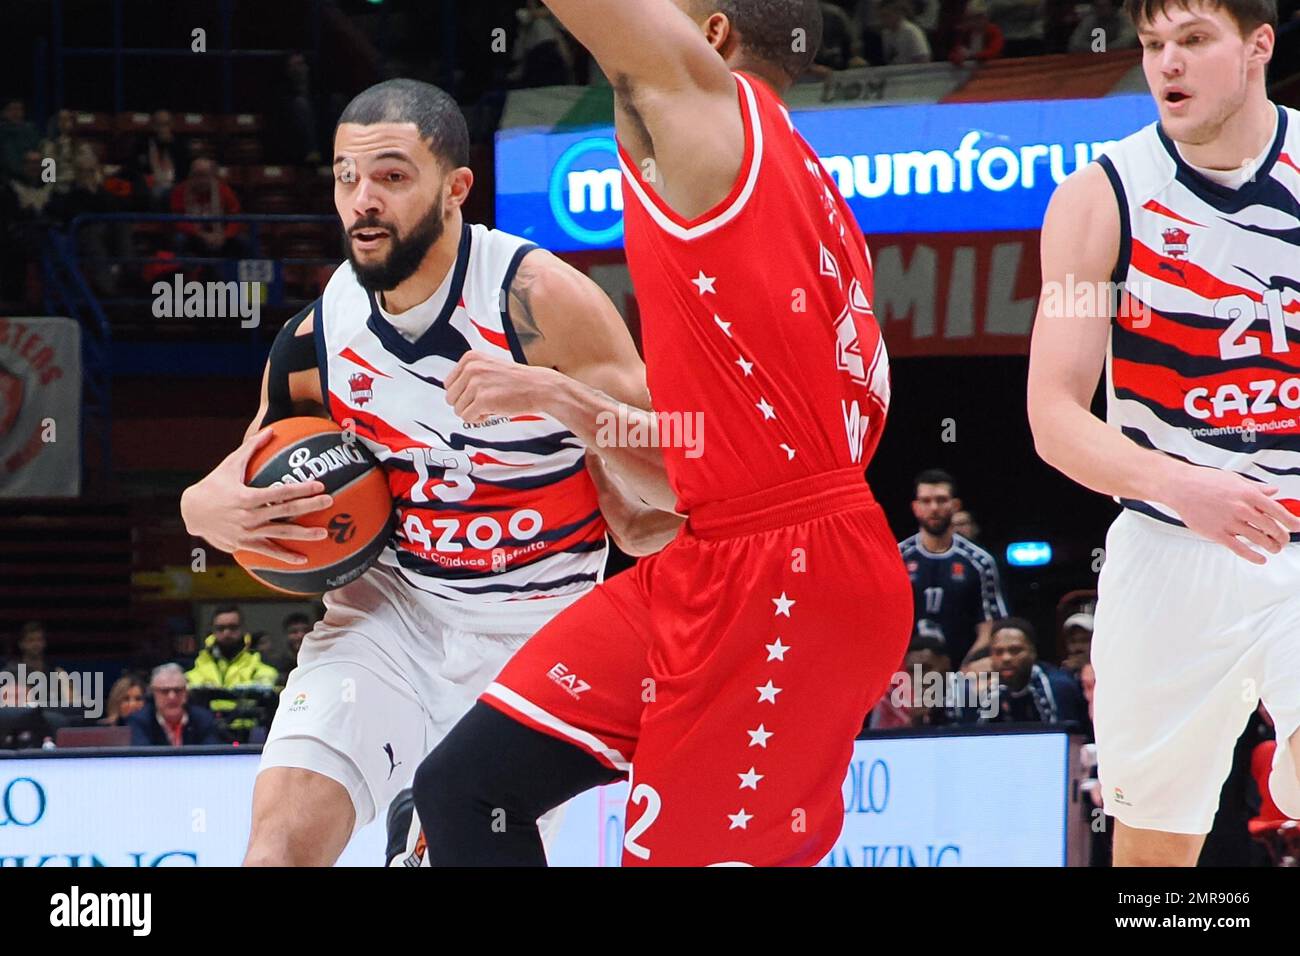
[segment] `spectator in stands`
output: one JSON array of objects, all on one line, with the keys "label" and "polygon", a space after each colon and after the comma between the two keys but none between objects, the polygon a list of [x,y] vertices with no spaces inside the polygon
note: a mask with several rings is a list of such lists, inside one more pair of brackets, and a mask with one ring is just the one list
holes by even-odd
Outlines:
[{"label": "spectator in stands", "polygon": [[888,0],[880,8],[882,59],[885,65],[913,64],[930,62],[932,56],[929,43],[923,30],[909,18],[910,8],[909,0]]},{"label": "spectator in stands", "polygon": [[900,550],[912,583],[915,603],[914,619],[931,621],[937,625],[947,642],[949,655],[954,663],[963,664],[975,653],[987,647],[991,622],[1007,614],[995,561],[989,553],[953,531],[952,516],[960,507],[960,499],[955,496],[955,481],[951,475],[938,469],[923,471],[914,481],[913,513],[919,524],[918,533],[899,543]]},{"label": "spectator in stands", "polygon": [[0,176],[0,302],[20,303],[22,308],[37,307],[38,290],[33,278],[48,225],[49,206],[55,194],[54,171],[46,169],[35,129],[24,121],[22,102],[14,99],[7,106],[0,121],[0,152],[3,156],[4,171]]},{"label": "spectator in stands", "polygon": [[9,178],[9,188],[13,193],[14,212],[20,219],[30,222],[44,222],[51,211],[50,204],[55,195],[54,177],[47,174],[43,156],[39,150],[33,149],[24,154],[20,171]]},{"label": "spectator in stands", "polygon": [[273,160],[290,164],[318,164],[322,162],[321,138],[318,117],[317,100],[312,93],[310,68],[305,55],[295,51],[286,58],[282,85],[276,99],[273,115],[276,119],[269,128]]},{"label": "spectator in stands", "polygon": [[74,164],[79,148],[84,145],[75,135],[74,113],[70,110],[59,110],[50,120],[47,138],[41,147],[42,156],[55,159],[55,192],[59,194],[66,193],[74,187]]},{"label": "spectator in stands", "polygon": [[29,621],[22,626],[16,644],[16,652],[5,668],[16,672],[20,664],[24,667],[27,674],[43,673],[47,675],[65,673],[63,668],[52,663],[46,657],[47,640],[44,625],[36,621]]},{"label": "spectator in stands", "polygon": [[177,665],[168,663],[155,668],[151,676],[149,688],[152,698],[142,709],[127,719],[127,724],[132,730],[132,746],[172,746],[218,744],[225,743],[213,716],[208,710],[189,705],[186,677]]},{"label": "spectator in stands", "polygon": [[[189,176],[173,188],[171,195],[171,211],[176,214],[191,216],[239,215],[242,207],[236,193],[218,176],[216,164],[209,158],[197,158],[191,163]],[[246,245],[242,237],[245,228],[239,223],[207,222],[203,223],[183,222],[177,225],[176,250],[179,255],[236,258],[245,254]]]},{"label": "spectator in stands", "polygon": [[814,63],[825,70],[835,71],[847,69],[854,57],[854,48],[853,23],[846,11],[840,4],[831,0],[822,0],[821,5],[823,16],[823,38]]},{"label": "spectator in stands", "polygon": [[852,6],[853,46],[854,56],[875,65],[883,64],[879,0],[857,0]]},{"label": "spectator in stands", "polygon": [[1113,0],[1093,0],[1090,12],[1082,18],[1071,35],[1068,44],[1068,52],[1106,52],[1136,48],[1139,42],[1132,22],[1119,8]]},{"label": "spectator in stands", "polygon": [[[952,722],[952,702],[941,695],[936,695],[933,686],[927,687],[929,683],[939,680],[947,681],[952,665],[943,637],[925,633],[925,622],[921,622],[905,657],[904,670],[912,686],[913,698],[909,706],[910,726],[932,726],[945,725]],[[928,675],[938,675],[927,680]]]},{"label": "spectator in stands", "polygon": [[21,99],[14,98],[7,101],[0,115],[0,173],[6,179],[23,175],[26,170],[28,153],[35,151],[39,154],[41,139],[35,126],[26,120],[25,105]]},{"label": "spectator in stands", "polygon": [[146,691],[145,683],[133,673],[121,677],[115,682],[110,690],[105,715],[98,723],[109,726],[126,726],[128,718],[144,708]]},{"label": "spectator in stands", "polygon": [[956,65],[962,65],[971,61],[982,62],[998,58],[1002,55],[1005,41],[1001,29],[989,19],[987,7],[984,0],[968,0],[961,21],[949,39],[949,60]]},{"label": "spectator in stands", "polygon": [[862,730],[883,730],[945,722],[942,717],[932,721],[925,712],[927,705],[938,703],[925,697],[925,675],[932,673],[945,674],[952,668],[943,639],[924,632],[929,622],[921,621],[914,632],[899,673],[894,676],[889,688],[870,712]]},{"label": "spectator in stands", "polygon": [[547,7],[538,0],[528,0],[527,5],[517,11],[519,29],[515,42],[515,64],[509,78],[518,85],[524,87],[571,85],[575,83],[574,59],[564,32]]},{"label": "spectator in stands", "polygon": [[972,542],[978,542],[980,535],[980,530],[969,510],[959,510],[953,513],[952,526],[954,532]]},{"label": "spectator in stands", "polygon": [[166,210],[174,187],[188,176],[192,162],[189,141],[174,134],[171,114],[165,110],[158,110],[152,114],[150,131],[139,137],[132,150],[131,171],[141,192],[148,197],[148,205],[155,210]]},{"label": "spectator in stands", "polygon": [[912,5],[912,12],[910,19],[928,35],[937,30],[943,4],[938,0],[916,0]]},{"label": "spectator in stands", "polygon": [[[78,216],[122,212],[127,211],[127,205],[123,199],[108,190],[98,156],[89,145],[83,143],[78,147],[73,162],[73,184],[67,193],[57,197],[52,206],[53,215],[66,227]],[[121,262],[108,261],[109,257],[129,257],[132,253],[128,225],[122,222],[95,222],[79,225],[76,234],[77,251],[84,261],[85,270],[97,292],[106,296],[115,296],[122,269]]]},{"label": "spectator in stands", "polygon": [[1080,675],[1083,668],[1090,660],[1090,650],[1094,625],[1094,615],[1086,612],[1079,612],[1070,615],[1063,623],[1061,632],[1063,653],[1062,667],[1073,674]]},{"label": "spectator in stands", "polygon": [[990,20],[1001,30],[1004,40],[1003,57],[1025,57],[1041,55],[1045,52],[1045,41],[1044,0],[987,0]]},{"label": "spectator in stands", "polygon": [[[312,622],[308,615],[296,611],[285,618],[282,625],[289,656],[286,661],[289,670],[296,666],[299,652],[305,638],[312,628]],[[288,670],[281,668],[282,673],[287,674]]]},{"label": "spectator in stands", "polygon": [[263,662],[262,658],[252,647],[252,637],[243,631],[241,612],[233,605],[218,607],[214,613],[212,623],[213,632],[205,640],[203,650],[198,654],[194,668],[185,675],[191,688],[207,687],[227,689],[247,685],[275,686],[278,678],[276,670]]},{"label": "spectator in stands", "polygon": [[27,685],[25,679],[19,680],[20,675],[16,668],[16,663],[10,662],[0,668],[0,708],[9,708],[27,706]]},{"label": "spectator in stands", "polygon": [[172,657],[171,662],[178,664],[185,672],[194,668],[199,650],[197,637],[192,631],[189,621],[182,622],[178,621],[172,627]]},{"label": "spectator in stands", "polygon": [[1086,713],[1080,685],[1072,675],[1048,664],[1038,662],[1035,631],[1031,622],[1020,618],[1006,618],[993,624],[990,646],[990,658],[999,677],[999,708],[996,716],[980,718],[982,723],[994,722],[1059,724],[1069,722],[1082,722]]}]

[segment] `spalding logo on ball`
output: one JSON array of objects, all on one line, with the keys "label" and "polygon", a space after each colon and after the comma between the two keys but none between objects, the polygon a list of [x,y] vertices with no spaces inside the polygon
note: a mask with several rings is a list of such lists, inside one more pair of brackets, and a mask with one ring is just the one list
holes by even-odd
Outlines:
[{"label": "spalding logo on ball", "polygon": [[294,519],[304,527],[324,527],[329,535],[320,541],[283,541],[281,546],[307,557],[306,565],[292,565],[267,556],[240,550],[233,556],[250,575],[271,588],[293,594],[318,594],[343,586],[363,574],[378,557],[392,534],[395,520],[392,498],[383,469],[365,446],[329,420],[297,416],[272,424],[273,438],[252,457],[245,480],[250,487],[263,488],[319,480],[334,500],[330,508]]}]

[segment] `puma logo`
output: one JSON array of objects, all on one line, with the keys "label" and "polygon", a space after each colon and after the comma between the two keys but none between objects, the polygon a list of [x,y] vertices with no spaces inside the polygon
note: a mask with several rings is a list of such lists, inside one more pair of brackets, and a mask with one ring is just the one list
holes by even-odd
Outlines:
[{"label": "puma logo", "polygon": [[402,761],[396,761],[394,752],[391,743],[385,743],[383,749],[387,756],[390,762],[390,769],[388,779],[391,779],[393,773],[397,767],[402,765]]}]

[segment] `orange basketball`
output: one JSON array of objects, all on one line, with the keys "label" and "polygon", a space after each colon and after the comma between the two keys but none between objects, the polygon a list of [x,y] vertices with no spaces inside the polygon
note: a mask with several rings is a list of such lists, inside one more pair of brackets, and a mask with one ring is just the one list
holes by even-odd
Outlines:
[{"label": "orange basketball", "polygon": [[376,559],[391,536],[395,519],[392,499],[383,469],[361,441],[345,433],[330,420],[299,416],[272,424],[273,438],[255,454],[249,464],[245,483],[256,488],[319,480],[334,500],[330,508],[295,519],[304,527],[325,527],[330,533],[324,540],[308,542],[286,541],[281,546],[307,557],[306,565],[292,565],[267,556],[246,551],[235,552],[235,560],[254,577],[271,588],[293,594],[315,595],[337,588],[359,577]]}]

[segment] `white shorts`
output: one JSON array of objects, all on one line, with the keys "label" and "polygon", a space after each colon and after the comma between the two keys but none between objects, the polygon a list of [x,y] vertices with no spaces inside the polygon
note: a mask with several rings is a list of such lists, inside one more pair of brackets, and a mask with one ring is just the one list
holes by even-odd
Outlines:
[{"label": "white shorts", "polygon": [[391,573],[376,567],[353,583],[326,596],[327,614],[302,643],[297,664],[285,687],[262,754],[259,772],[275,766],[309,769],[339,782],[351,795],[356,815],[354,832],[388,809],[396,795],[409,785],[421,761],[467,711],[530,634],[480,633],[464,630],[434,616],[421,602],[406,597]]},{"label": "white shorts", "polygon": [[1259,567],[1185,529],[1125,510],[1108,531],[1091,654],[1096,676],[1094,723],[1105,812],[1133,828],[1202,835],[1210,830],[1236,742],[1261,698],[1275,722],[1278,744],[1269,784],[1273,797],[1282,811],[1300,818],[1300,789],[1288,740],[1300,725],[1300,544],[1292,544]]}]

